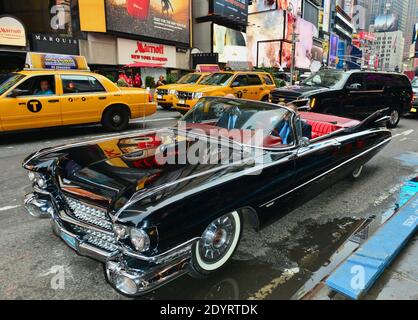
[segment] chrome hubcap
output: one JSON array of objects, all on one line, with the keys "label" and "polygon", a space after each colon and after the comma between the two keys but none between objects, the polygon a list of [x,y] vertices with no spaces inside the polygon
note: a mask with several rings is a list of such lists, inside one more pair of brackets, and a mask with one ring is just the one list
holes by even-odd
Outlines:
[{"label": "chrome hubcap", "polygon": [[391,123],[392,125],[397,123],[398,119],[399,119],[399,115],[398,111],[394,110],[395,111],[392,111],[390,118]]},{"label": "chrome hubcap", "polygon": [[199,244],[199,249],[202,259],[208,262],[215,262],[222,258],[226,254],[230,248],[232,244],[235,233],[235,221],[231,215],[226,215],[214,221],[210,225],[205,231]]},{"label": "chrome hubcap", "polygon": [[114,123],[119,124],[122,120],[121,116],[117,114],[115,116],[114,114],[113,121]]}]

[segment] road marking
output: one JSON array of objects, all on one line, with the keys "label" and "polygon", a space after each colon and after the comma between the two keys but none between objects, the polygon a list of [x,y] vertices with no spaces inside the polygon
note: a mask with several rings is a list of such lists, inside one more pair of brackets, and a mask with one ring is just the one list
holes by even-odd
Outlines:
[{"label": "road marking", "polygon": [[411,134],[415,132],[415,130],[411,129],[395,135],[393,135],[393,139],[394,138],[402,136],[406,136],[405,137],[410,135]]},{"label": "road marking", "polygon": [[257,292],[253,295],[248,298],[248,300],[253,300],[257,301],[266,299],[269,295],[271,295],[276,288],[284,284],[291,279],[297,274],[301,271],[298,267],[293,269],[289,269],[285,270],[283,274],[279,277],[274,279],[267,285],[262,288]]},{"label": "road marking", "polygon": [[8,211],[14,209],[21,207],[21,205],[18,205],[14,206],[8,206],[0,208],[0,212]]},{"label": "road marking", "polygon": [[140,119],[136,119],[131,121],[131,123],[144,123],[166,121],[177,120],[180,118],[176,117],[170,117],[172,118],[167,118],[151,119],[146,120]]}]

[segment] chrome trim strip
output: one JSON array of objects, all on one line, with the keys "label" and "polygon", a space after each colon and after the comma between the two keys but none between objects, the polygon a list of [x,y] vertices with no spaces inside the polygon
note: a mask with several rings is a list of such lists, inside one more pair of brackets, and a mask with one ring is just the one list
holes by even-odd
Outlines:
[{"label": "chrome trim strip", "polygon": [[71,248],[77,251],[80,255],[89,257],[98,261],[105,262],[109,259],[115,254],[114,252],[110,253],[108,252],[92,246],[87,243],[81,242],[78,236],[65,229],[61,224],[59,220],[55,219],[51,220],[52,227],[57,236],[62,239],[62,234],[65,234],[78,241],[78,250]]},{"label": "chrome trim strip", "polygon": [[57,212],[59,216],[60,219],[66,222],[71,224],[76,225],[83,228],[90,229],[94,230],[94,231],[106,234],[110,236],[115,236],[114,233],[104,229],[102,229],[93,225],[87,224],[80,221],[74,219],[67,215],[64,210],[57,210]]},{"label": "chrome trim strip", "polygon": [[160,263],[164,263],[165,261],[174,259],[179,257],[182,253],[187,254],[191,249],[192,245],[196,242],[200,240],[200,238],[196,237],[165,252],[161,254],[155,256],[149,257],[136,253],[129,249],[125,247],[121,247],[122,253],[130,257],[136,258],[144,261],[151,262],[159,264]]},{"label": "chrome trim strip", "polygon": [[[158,187],[142,194],[138,193],[134,194],[128,202],[117,212],[113,218],[113,222],[116,222],[123,212],[132,205],[144,199],[149,196],[168,188],[189,180],[200,177],[207,174],[214,173],[224,169],[242,164],[246,164],[246,161],[241,161],[236,163],[222,166],[203,172],[193,175],[184,178]],[[224,183],[225,181],[232,180],[243,175],[247,175],[282,163],[289,160],[289,157],[293,157],[294,153],[290,153],[289,155],[275,162],[260,165],[250,169],[243,170],[227,178],[222,178],[217,181],[217,184]],[[319,141],[308,147],[309,151],[306,152],[315,152],[321,150],[313,148],[319,145],[321,149],[327,147],[336,143],[337,139],[333,139],[331,140]],[[366,135],[371,132],[387,132],[387,129],[372,129],[351,135],[342,137],[343,139]],[[203,188],[196,188],[194,193],[200,192]],[[213,184],[204,188],[210,188],[214,186]],[[188,195],[193,194],[193,193],[188,193]],[[269,203],[275,200],[272,200],[267,203]]]},{"label": "chrome trim strip", "polygon": [[389,143],[392,139],[393,138],[389,138],[380,143],[372,148],[371,148],[356,156],[348,160],[320,175],[310,180],[291,190],[285,193],[278,197],[273,199],[262,205],[259,207],[269,207],[273,205],[275,201],[276,201],[297,190],[315,181],[328,174],[349,163],[356,159],[361,157],[385,144]]}]

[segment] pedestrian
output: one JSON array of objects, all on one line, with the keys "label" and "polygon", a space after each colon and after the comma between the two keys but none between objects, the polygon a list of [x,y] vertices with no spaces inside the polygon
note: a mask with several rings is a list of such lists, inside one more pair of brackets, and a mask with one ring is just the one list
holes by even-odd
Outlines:
[{"label": "pedestrian", "polygon": [[119,74],[119,77],[117,83],[119,87],[128,87],[129,85],[128,77],[127,76],[125,72],[123,71],[122,70]]},{"label": "pedestrian", "polygon": [[143,87],[142,86],[142,79],[139,73],[135,73],[137,74],[135,75],[133,83],[134,87],[139,88]]},{"label": "pedestrian", "polygon": [[157,84],[156,86],[158,87],[166,85],[167,83],[164,77],[164,76],[161,75],[159,78],[158,82],[157,80]]}]

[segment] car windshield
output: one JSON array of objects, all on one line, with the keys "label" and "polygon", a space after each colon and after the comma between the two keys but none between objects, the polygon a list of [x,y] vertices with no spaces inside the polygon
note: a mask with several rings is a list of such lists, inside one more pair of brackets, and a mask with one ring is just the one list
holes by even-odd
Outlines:
[{"label": "car windshield", "polygon": [[414,78],[416,79],[413,79],[412,83],[412,87],[418,89],[418,78]]},{"label": "car windshield", "polygon": [[0,77],[0,95],[4,94],[7,91],[15,85],[22,79],[24,78],[24,76],[20,74],[14,73],[10,73],[12,74],[1,74]]},{"label": "car windshield", "polygon": [[224,86],[228,85],[231,80],[233,76],[233,74],[231,73],[215,73],[209,76],[200,83],[202,85],[222,86]]},{"label": "car windshield", "polygon": [[[253,140],[256,135],[263,140],[262,145],[266,147],[282,148],[293,143],[292,121],[294,113],[287,108],[279,107],[273,107],[263,103],[233,99],[213,97],[202,98],[189,113],[185,115],[180,123],[186,123],[188,129],[203,129],[207,134],[209,129],[211,136],[214,129],[217,132],[222,131],[219,134],[240,144],[260,146],[259,141]],[[236,140],[237,136],[242,140],[240,141]]]},{"label": "car windshield", "polygon": [[314,74],[302,82],[302,85],[316,87],[324,87],[333,89],[336,88],[342,87],[344,83],[345,78],[345,74],[343,72],[335,71],[324,70]]},{"label": "car windshield", "polygon": [[179,80],[176,82],[179,84],[196,84],[200,78],[202,76],[199,74],[189,74],[184,76]]}]

